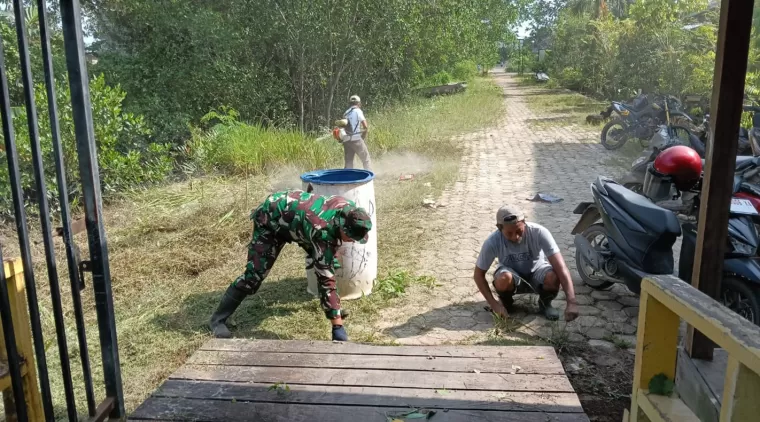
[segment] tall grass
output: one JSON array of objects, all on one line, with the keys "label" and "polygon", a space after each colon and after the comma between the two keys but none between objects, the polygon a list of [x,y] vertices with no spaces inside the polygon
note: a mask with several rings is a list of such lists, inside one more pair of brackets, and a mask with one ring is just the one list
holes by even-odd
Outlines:
[{"label": "tall grass", "polygon": [[338,149],[332,138],[319,141],[300,132],[267,128],[238,122],[226,124],[219,124],[206,133],[195,133],[189,146],[191,157],[207,172],[217,169],[231,174],[260,173],[286,164],[306,168],[315,168],[326,167],[330,161],[336,157]]},{"label": "tall grass", "polygon": [[[503,106],[500,88],[485,79],[476,78],[471,81],[465,94],[439,97],[432,99],[415,98],[380,110],[367,110],[367,117],[370,128],[367,144],[372,154],[377,156],[390,151],[403,150],[435,156],[457,156],[459,146],[449,138],[456,134],[485,127],[494,122]],[[196,130],[188,147],[189,158],[206,173],[217,170],[236,175],[261,173],[286,165],[291,165],[301,169],[323,168],[341,164],[342,148],[329,134],[315,135],[289,130],[270,129],[239,122],[229,122],[217,125],[205,132]]]}]

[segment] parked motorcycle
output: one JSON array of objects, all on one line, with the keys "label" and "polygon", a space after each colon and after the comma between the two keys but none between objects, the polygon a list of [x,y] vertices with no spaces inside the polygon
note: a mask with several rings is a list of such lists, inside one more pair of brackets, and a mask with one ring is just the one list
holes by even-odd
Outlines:
[{"label": "parked motorcycle", "polygon": [[[672,274],[674,269],[673,245],[682,232],[681,224],[675,213],[655,204],[645,197],[629,190],[609,178],[599,177],[591,186],[594,202],[583,202],[576,207],[574,213],[582,215],[572,232],[575,236],[576,260],[579,273],[584,282],[595,289],[606,289],[617,283],[625,284],[632,292],[639,294],[641,279],[650,274]],[[732,204],[729,222],[729,249],[724,257],[724,277],[722,282],[721,297],[725,305],[754,323],[760,325],[760,262],[755,258],[760,241],[753,220],[758,215],[752,206],[737,198]],[[687,190],[677,176],[661,173],[652,166],[645,184],[645,192],[657,199],[670,194],[672,186],[680,183],[678,189]],[[696,225],[684,222],[684,243],[681,249],[679,271],[683,280],[689,278],[691,274],[684,269],[692,267],[696,240]],[[673,147],[672,152],[684,147]]]},{"label": "parked motorcycle", "polygon": [[601,142],[604,147],[610,150],[620,149],[630,138],[638,139],[645,148],[646,142],[651,139],[657,126],[670,122],[670,117],[677,118],[681,121],[692,122],[692,118],[682,111],[680,101],[672,96],[667,96],[651,101],[645,96],[638,96],[631,105],[620,102],[613,102],[608,111],[616,113],[617,117],[606,124],[603,128],[601,134]]},{"label": "parked motorcycle", "polygon": [[[695,142],[699,145],[698,139],[685,127],[673,125],[660,125],[649,142],[649,148],[645,149],[632,163],[630,172],[621,178],[619,182],[629,189],[637,193],[641,193],[647,169],[650,163],[652,163],[661,152],[670,147],[677,145],[685,145],[692,146]],[[703,156],[704,152],[699,155]]]}]

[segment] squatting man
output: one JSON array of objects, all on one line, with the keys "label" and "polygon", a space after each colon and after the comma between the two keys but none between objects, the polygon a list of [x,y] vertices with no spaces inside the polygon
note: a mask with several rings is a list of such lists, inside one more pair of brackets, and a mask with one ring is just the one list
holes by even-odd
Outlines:
[{"label": "squatting man", "polygon": [[351,201],[339,196],[320,196],[297,190],[273,193],[250,215],[254,223],[252,239],[248,247],[248,258],[244,273],[229,286],[209,322],[210,328],[216,338],[228,338],[232,336],[225,323],[247,296],[255,294],[268,274],[282,249],[286,243],[296,243],[307,252],[307,268],[313,268],[317,278],[321,306],[332,325],[332,340],[347,341],[348,337],[343,324],[343,318],[347,316],[341,309],[333,270],[341,267],[336,257],[337,250],[343,242],[366,243],[372,224],[370,217],[365,210],[357,206]]},{"label": "squatting man", "polygon": [[[549,230],[538,224],[525,221],[524,213],[517,207],[512,205],[505,205],[498,210],[496,217],[496,226],[498,230],[492,233],[483,244],[474,271],[474,280],[479,290],[495,314],[507,318],[512,309],[515,293],[534,293],[539,295],[539,309],[548,320],[559,320],[559,311],[552,306],[552,300],[556,297],[561,286],[565,292],[567,304],[564,312],[565,320],[569,322],[579,317],[573,284],[567,267],[556,243]],[[499,264],[494,274],[493,285],[499,300],[495,299],[486,279],[486,274],[495,259],[498,259]]]}]

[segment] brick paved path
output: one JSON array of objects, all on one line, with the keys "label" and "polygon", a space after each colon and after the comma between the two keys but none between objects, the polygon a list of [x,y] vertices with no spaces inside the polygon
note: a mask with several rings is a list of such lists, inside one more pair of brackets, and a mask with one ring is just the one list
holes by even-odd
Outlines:
[{"label": "brick paved path", "polygon": [[[497,127],[462,137],[466,148],[456,183],[444,192],[439,202],[447,207],[431,211],[432,230],[440,230],[440,243],[423,253],[421,272],[435,275],[441,285],[430,291],[416,291],[414,301],[400,309],[388,309],[378,328],[401,344],[433,344],[481,340],[494,335],[492,315],[483,309],[485,303],[472,278],[475,259],[483,241],[495,228],[495,212],[503,203],[517,203],[524,209],[529,219],[545,226],[553,233],[573,276],[581,317],[571,323],[551,322],[536,314],[535,295],[517,296],[516,304],[520,310],[511,316],[521,323],[499,335],[510,337],[538,336],[549,340],[589,341],[592,345],[613,347],[609,340],[620,339],[634,345],[638,300],[619,284],[609,291],[594,291],[582,283],[576,272],[571,230],[578,218],[572,212],[578,202],[590,200],[589,184],[600,174],[612,175],[614,170],[604,167],[610,156],[598,142],[599,128],[580,125],[536,129],[529,125],[529,119],[552,117],[535,115],[527,106],[525,98],[541,88],[520,87],[512,76],[497,71],[493,77],[505,92],[506,114]],[[539,191],[555,193],[565,200],[554,205],[527,201]],[[564,296],[561,292],[554,305],[564,309]]]}]

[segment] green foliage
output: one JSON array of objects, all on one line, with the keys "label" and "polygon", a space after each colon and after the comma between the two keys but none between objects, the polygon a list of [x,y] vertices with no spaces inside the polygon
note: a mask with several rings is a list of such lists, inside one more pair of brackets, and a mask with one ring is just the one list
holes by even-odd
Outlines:
[{"label": "green foliage", "polygon": [[[91,80],[91,98],[95,136],[97,144],[102,188],[106,194],[137,187],[146,183],[164,180],[173,168],[173,162],[168,145],[163,145],[147,142],[145,138],[149,133],[142,118],[122,111],[121,104],[126,94],[118,87],[108,87],[101,76]],[[76,206],[81,193],[77,163],[76,141],[68,85],[58,84],[56,91],[59,114],[60,134],[70,199]],[[26,108],[17,107],[13,116],[22,186],[30,211],[36,208],[30,205],[36,200],[37,194],[33,174],[33,159],[28,129]],[[47,195],[54,207],[58,201],[49,114],[45,112],[47,97],[44,85],[38,83],[35,87],[35,101],[39,108],[38,119],[41,150],[46,179]],[[0,171],[0,216],[10,217],[12,208],[8,171]],[[5,152],[0,150],[0,161],[5,162]]]},{"label": "green foliage", "polygon": [[440,71],[426,80],[426,85],[431,86],[444,85],[450,83],[452,80],[452,75],[445,71]]},{"label": "green foliage", "polygon": [[[107,194],[137,187],[147,183],[164,180],[174,167],[169,146],[148,141],[150,132],[142,117],[121,110],[126,94],[119,86],[108,86],[102,75],[93,78],[90,83],[90,91],[95,137],[97,144],[102,189]],[[0,33],[3,39],[13,113],[13,121],[22,189],[27,206],[31,212],[36,212],[37,207],[31,205],[37,200],[38,192],[33,174],[33,160],[26,109],[24,105],[17,44],[15,44],[15,29],[4,15],[0,20]],[[55,88],[66,181],[71,201],[76,206],[80,199],[81,192],[73,118],[68,84],[65,80],[65,60],[63,54],[61,33],[54,29],[50,35],[54,54],[53,61],[58,77]],[[34,85],[35,102],[37,109],[39,140],[45,175],[46,193],[54,212],[57,206],[57,187],[53,153],[50,117],[47,111],[48,100],[44,83]],[[13,206],[10,190],[10,178],[6,165],[0,165],[0,220],[11,218]],[[30,57],[35,74],[42,75],[42,67],[39,33],[29,29]],[[34,24],[37,15],[34,9],[30,7],[27,20]],[[0,148],[0,162],[7,162],[6,152],[3,144]]]},{"label": "green foliage", "polygon": [[359,94],[367,105],[377,105],[406,96],[410,90],[431,78],[442,78],[444,71],[470,79],[475,62],[487,68],[499,60],[496,42],[506,37],[507,27],[517,19],[517,4],[503,0],[465,1],[461,0],[352,2],[328,0],[264,1],[222,0],[213,2],[157,0],[110,1],[87,0],[84,5],[92,20],[98,42],[93,47],[100,59],[94,70],[105,73],[108,82],[121,84],[129,94],[125,104],[128,110],[143,115],[158,139],[178,142],[189,136],[188,124],[197,125],[208,110],[227,105],[239,111],[241,120],[268,126],[293,127],[307,131],[323,126],[344,110],[350,94]]},{"label": "green foliage", "polygon": [[663,372],[654,376],[650,381],[648,387],[651,394],[661,395],[665,396],[669,396],[673,393],[675,385],[674,381],[668,378]]},{"label": "green foliage", "polygon": [[470,60],[466,60],[458,63],[455,65],[450,75],[457,81],[469,81],[473,79],[477,74],[477,66],[475,62]]},{"label": "green foliage", "polygon": [[[569,2],[566,8],[557,10],[556,20],[552,21],[552,50],[547,64],[551,76],[563,86],[605,98],[628,98],[640,89],[647,92],[708,95],[711,91],[715,55],[717,12],[707,8],[707,0],[691,0],[675,2],[667,0],[639,0],[628,5],[617,2],[598,2],[577,0]],[[687,27],[690,17],[696,12],[705,10],[698,25]]]},{"label": "green foliage", "polygon": [[428,276],[417,276],[412,274],[407,271],[396,270],[389,273],[385,276],[377,279],[373,288],[373,291],[385,297],[397,297],[403,295],[408,287],[414,284],[419,284],[431,288],[435,286],[435,279]]}]

